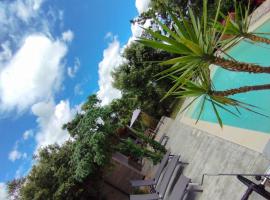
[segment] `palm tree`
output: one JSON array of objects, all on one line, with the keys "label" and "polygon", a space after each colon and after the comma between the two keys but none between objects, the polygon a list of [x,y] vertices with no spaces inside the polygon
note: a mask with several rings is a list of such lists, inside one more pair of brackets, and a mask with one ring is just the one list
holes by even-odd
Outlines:
[{"label": "palm tree", "polygon": [[213,95],[217,96],[221,96],[226,97],[224,96],[229,96],[237,94],[244,93],[252,91],[265,90],[269,90],[270,88],[270,84],[264,84],[262,85],[245,86],[238,88],[230,89],[223,91],[211,91]]},{"label": "palm tree", "polygon": [[[267,33],[258,33],[249,31],[250,24],[252,17],[252,16],[249,11],[250,11],[249,5],[249,3],[247,7],[243,7],[241,4],[234,1],[235,4],[234,9],[234,15],[233,17],[229,16],[225,17],[222,13],[221,15],[223,16],[226,26],[225,34],[232,36],[232,40],[238,39],[242,37],[246,39],[248,39],[254,42],[256,42],[270,44],[270,39],[263,37],[258,36],[260,35],[264,35]],[[217,29],[222,31],[224,26],[223,24],[218,22],[216,26]]]},{"label": "palm tree", "polygon": [[[175,95],[179,97],[194,97],[194,99],[191,103],[201,96],[203,101],[198,119],[199,119],[203,109],[205,101],[210,101],[213,107],[213,109],[221,126],[222,126],[222,122],[216,107],[221,108],[231,113],[233,113],[224,106],[234,106],[238,111],[238,108],[243,108],[255,112],[250,108],[254,108],[254,106],[240,102],[227,96],[251,91],[270,89],[270,85],[262,85],[242,87],[225,91],[215,91],[210,78],[210,65],[213,64],[217,65],[227,70],[242,72],[257,73],[270,73],[270,67],[264,67],[254,64],[238,62],[224,52],[235,43],[230,40],[225,41],[222,39],[228,27],[224,25],[222,30],[221,27],[217,30],[218,24],[217,20],[220,14],[219,12],[220,2],[214,20],[207,17],[207,0],[203,0],[203,16],[200,18],[195,16],[193,11],[189,8],[188,14],[188,18],[180,14],[180,20],[174,14],[169,11],[172,21],[172,29],[156,19],[162,30],[161,32],[154,31],[150,29],[145,30],[155,39],[141,38],[137,41],[143,44],[179,55],[179,56],[161,63],[161,65],[172,65],[161,73],[160,72],[161,78],[168,77],[174,82],[173,86],[167,93],[164,98],[170,95]],[[221,52],[224,56],[222,57],[216,54]]]},{"label": "palm tree", "polygon": [[[201,98],[200,110],[197,119],[196,124],[200,118],[202,113],[203,113],[206,101],[210,102],[212,106],[214,114],[217,118],[220,125],[222,128],[223,124],[218,109],[220,109],[230,113],[237,117],[241,114],[239,108],[241,108],[260,115],[267,117],[269,117],[256,111],[257,107],[237,100],[230,97],[228,97],[237,94],[252,91],[270,89],[270,84],[264,85],[248,86],[232,89],[221,91],[216,91],[211,83],[211,80],[209,80],[209,76],[202,73],[197,82],[188,80],[175,91],[171,94],[179,98],[180,97],[192,97],[192,101],[181,111],[184,111],[192,104],[198,99]],[[236,112],[233,112],[229,107],[234,108]]]},{"label": "palm tree", "polygon": [[[231,58],[225,58],[217,55],[217,52],[223,53],[225,51],[224,46],[230,47],[235,43],[231,43],[231,40],[227,41],[223,41],[223,36],[229,32],[229,26],[219,26],[217,19],[219,15],[219,7],[213,23],[208,23],[212,21],[207,16],[207,4],[204,0],[204,10],[202,19],[196,17],[191,9],[189,9],[189,20],[182,16],[180,20],[172,13],[170,13],[172,18],[174,31],[164,24],[158,21],[157,22],[163,28],[163,33],[155,32],[149,29],[145,29],[155,40],[140,38],[138,41],[146,45],[180,55],[178,58],[169,60],[163,63],[163,65],[174,64],[176,69],[180,62],[183,67],[193,62],[192,66],[194,67],[200,65],[208,67],[212,64],[217,65],[227,70],[254,73],[270,73],[270,67],[264,67],[256,64],[239,62]],[[257,36],[246,33],[250,38],[254,38]],[[219,29],[216,29],[218,25]]]}]

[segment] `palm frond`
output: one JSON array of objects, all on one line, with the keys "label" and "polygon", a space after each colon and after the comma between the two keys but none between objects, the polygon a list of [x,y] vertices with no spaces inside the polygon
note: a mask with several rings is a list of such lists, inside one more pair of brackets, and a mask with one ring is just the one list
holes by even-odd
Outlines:
[{"label": "palm frond", "polygon": [[[233,60],[230,56],[226,54],[226,50],[236,43],[238,38],[248,31],[250,22],[249,9],[244,8],[235,1],[235,18],[233,19],[221,13],[220,8],[221,0],[219,0],[214,19],[209,17],[207,7],[207,0],[203,0],[203,12],[202,16],[198,16],[190,7],[185,16],[181,13],[177,16],[167,8],[172,21],[172,27],[170,27],[159,20],[154,19],[162,31],[155,31],[149,28],[144,30],[153,38],[138,38],[138,42],[150,47],[160,49],[177,55],[175,58],[164,61],[159,64],[165,68],[162,72],[156,75],[157,80],[167,78],[171,80],[172,86],[163,97],[162,100],[172,95],[177,98],[193,98],[182,111],[182,112],[192,105],[196,100],[201,99],[202,103],[200,105],[196,123],[201,118],[207,101],[211,104],[213,113],[216,117],[219,124],[222,128],[223,124],[220,112],[222,110],[239,118],[241,108],[264,116],[266,116],[256,111],[254,106],[239,101],[226,96],[218,96],[213,94],[215,89],[210,76],[210,69],[211,59],[218,58],[214,55],[219,49],[226,56]],[[225,25],[218,21],[220,16],[225,20]],[[233,37],[228,39],[224,39],[225,34],[233,35]]]}]

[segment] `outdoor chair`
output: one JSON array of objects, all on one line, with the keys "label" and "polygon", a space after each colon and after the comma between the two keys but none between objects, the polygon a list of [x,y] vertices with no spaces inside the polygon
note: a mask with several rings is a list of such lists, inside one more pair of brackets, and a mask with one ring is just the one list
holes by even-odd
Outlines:
[{"label": "outdoor chair", "polygon": [[204,190],[200,189],[195,189],[194,186],[199,186],[199,184],[193,183],[192,183],[190,178],[186,177],[182,173],[174,186],[172,191],[169,197],[169,200],[180,200],[184,199],[186,195],[190,192],[201,192]]},{"label": "outdoor chair", "polygon": [[156,185],[155,190],[155,192],[150,194],[146,194],[130,195],[130,200],[153,200],[162,198],[164,196],[167,189],[168,185],[175,170],[175,169],[179,164],[179,160],[180,156],[174,156],[168,164],[166,168],[163,176],[160,182]]},{"label": "outdoor chair", "polygon": [[159,138],[159,143],[165,147],[169,139],[169,137],[165,134],[164,133],[160,139]]},{"label": "outdoor chair", "polygon": [[251,192],[255,192],[267,199],[270,199],[270,192],[266,191],[265,189],[265,185],[261,183],[259,184],[257,184],[248,179],[243,176],[239,175],[237,175],[238,180],[239,180],[248,187],[248,188],[245,193],[241,199],[242,200],[248,200],[250,196],[253,193]]},{"label": "outdoor chair", "polygon": [[[157,170],[153,179],[137,180],[131,180],[130,182],[132,187],[150,186],[153,189],[157,184],[161,175],[169,160],[169,159],[173,157],[175,155],[171,155],[171,153],[169,149],[165,155],[164,155],[162,160],[159,165]],[[189,163],[185,162],[180,161],[178,162],[184,165]]]},{"label": "outdoor chair", "polygon": [[134,187],[147,186],[151,186],[156,185],[161,175],[163,170],[166,166],[168,162],[171,155],[170,155],[171,153],[169,149],[166,154],[163,157],[160,163],[153,179],[139,180],[131,180],[130,182],[133,188]]}]

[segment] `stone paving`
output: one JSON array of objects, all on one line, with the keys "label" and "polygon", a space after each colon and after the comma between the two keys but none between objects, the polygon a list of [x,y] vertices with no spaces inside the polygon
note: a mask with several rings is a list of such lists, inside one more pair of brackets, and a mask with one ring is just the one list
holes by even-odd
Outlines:
[{"label": "stone paving", "polygon": [[[270,161],[263,155],[259,153],[234,143],[222,139],[184,124],[180,122],[180,115],[174,120],[167,118],[164,123],[160,128],[156,138],[157,140],[164,134],[170,137],[166,147],[171,149],[172,153],[181,155],[182,160],[190,163],[184,169],[182,173],[191,178],[193,182],[201,183],[202,174],[207,173],[264,173],[270,165]],[[203,192],[201,193],[191,194],[188,199],[203,200],[240,200],[242,196],[247,188],[242,183],[238,181],[236,177],[224,177],[206,177],[203,186]],[[252,200],[263,200],[263,198],[257,194],[253,194],[250,198]],[[164,198],[169,200],[170,195],[168,192]],[[254,181],[256,179],[250,178]]]}]

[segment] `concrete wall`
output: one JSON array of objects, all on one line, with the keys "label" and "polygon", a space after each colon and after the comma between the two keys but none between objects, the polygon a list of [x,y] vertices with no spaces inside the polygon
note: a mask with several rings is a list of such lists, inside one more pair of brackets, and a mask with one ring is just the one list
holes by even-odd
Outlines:
[{"label": "concrete wall", "polygon": [[104,192],[106,195],[108,200],[124,200],[129,199],[129,194],[133,193],[132,192],[132,188],[129,181],[133,179],[141,179],[144,177],[139,170],[132,166],[129,162],[127,157],[119,153],[116,153],[112,158],[112,162],[113,166],[111,170],[105,178],[105,187]]},{"label": "concrete wall", "polygon": [[104,192],[103,191],[104,196],[108,199],[106,200],[129,200],[129,195],[125,194],[126,193],[121,192],[117,189],[114,187],[113,187],[109,184],[105,183],[104,186],[103,190]]}]

